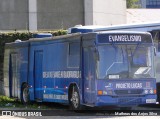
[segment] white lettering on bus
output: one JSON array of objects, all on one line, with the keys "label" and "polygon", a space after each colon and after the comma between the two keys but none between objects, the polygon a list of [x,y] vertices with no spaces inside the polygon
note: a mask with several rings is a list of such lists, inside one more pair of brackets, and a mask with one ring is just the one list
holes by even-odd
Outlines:
[{"label": "white lettering on bus", "polygon": [[141,42],[141,36],[139,35],[109,35],[109,42],[115,42],[119,41],[124,42]]},{"label": "white lettering on bus", "polygon": [[81,72],[79,71],[50,71],[46,72],[43,72],[43,78],[81,78]]},{"label": "white lettering on bus", "polygon": [[116,86],[116,88],[142,88],[142,83],[117,83]]}]

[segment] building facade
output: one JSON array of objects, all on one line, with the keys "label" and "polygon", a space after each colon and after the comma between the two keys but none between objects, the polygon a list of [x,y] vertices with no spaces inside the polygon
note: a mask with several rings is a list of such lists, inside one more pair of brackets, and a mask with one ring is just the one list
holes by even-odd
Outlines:
[{"label": "building facade", "polygon": [[0,3],[0,29],[1,31],[6,30],[43,30],[62,29],[60,28],[66,29],[73,26],[78,24],[87,25],[109,25],[122,24],[126,23],[126,0],[1,0]]},{"label": "building facade", "polygon": [[139,2],[138,2],[141,8],[160,8],[160,0],[139,0]]},{"label": "building facade", "polygon": [[122,24],[126,23],[126,0],[84,0],[85,2],[84,6],[85,10],[84,15],[85,13],[85,25],[113,25]]},{"label": "building facade", "polygon": [[27,29],[28,27],[28,0],[0,0],[0,30],[6,30],[23,29]]},{"label": "building facade", "polygon": [[146,3],[146,8],[160,8],[160,0],[147,0]]}]

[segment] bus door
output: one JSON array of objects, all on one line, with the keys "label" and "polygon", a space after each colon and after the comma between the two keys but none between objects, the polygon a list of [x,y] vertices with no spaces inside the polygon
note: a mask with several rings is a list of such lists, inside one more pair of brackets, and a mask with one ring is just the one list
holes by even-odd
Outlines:
[{"label": "bus door", "polygon": [[92,104],[94,103],[95,97],[95,65],[93,52],[94,48],[90,47],[86,47],[88,48],[83,48],[83,66],[82,64],[83,68],[83,82],[84,80],[83,85],[83,100],[85,104],[93,105]]},{"label": "bus door", "polygon": [[10,60],[9,73],[9,81],[10,93],[10,97],[18,97],[19,90],[18,89],[19,85],[18,76],[18,60],[17,62],[18,58],[18,55],[16,53],[12,53],[10,56]]},{"label": "bus door", "polygon": [[35,51],[34,66],[34,89],[35,93],[34,91],[35,95],[34,94],[36,101],[42,101],[43,93],[42,87],[43,88],[42,82],[43,84],[42,79],[42,66],[43,56],[43,52],[41,51]]}]

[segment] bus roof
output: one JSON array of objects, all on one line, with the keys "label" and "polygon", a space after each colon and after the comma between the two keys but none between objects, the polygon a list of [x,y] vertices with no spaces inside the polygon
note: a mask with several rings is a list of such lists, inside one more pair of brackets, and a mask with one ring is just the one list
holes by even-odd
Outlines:
[{"label": "bus roof", "polygon": [[[25,43],[32,42],[46,41],[49,41],[59,39],[64,39],[72,37],[76,36],[75,37],[80,35],[80,33],[73,33],[75,34],[70,34],[58,36],[49,37],[41,38],[30,38],[29,40],[23,41],[19,42],[21,41],[17,42],[17,40],[14,42],[6,43],[6,45],[17,44]],[[19,40],[19,39],[18,38],[18,40]]]},{"label": "bus roof", "polygon": [[145,31],[160,30],[160,22],[147,22],[145,23],[128,24],[116,25],[112,26],[98,26],[94,25],[88,26],[78,26],[77,28],[77,26],[69,28],[68,31],[68,33],[78,33],[76,32],[84,33],[91,32],[102,31],[117,30],[122,30],[129,29],[136,30],[141,28],[145,28],[147,30],[142,30]]},{"label": "bus roof", "polygon": [[[29,43],[33,44],[43,42],[44,44],[44,42],[48,43],[48,41],[56,41],[54,40],[59,41],[59,40],[63,41],[61,40],[65,41],[68,37],[68,40],[76,40],[76,38],[81,36],[82,35],[84,34],[79,33],[75,33],[73,34],[64,35],[60,36],[53,37],[37,38],[32,38],[26,41],[21,41],[17,42],[17,41],[9,43],[6,43],[6,47],[27,47]],[[131,31],[96,31],[98,32],[93,32],[87,33],[84,35],[90,34],[97,34],[101,35],[106,34],[107,36],[110,35],[138,35],[144,37],[144,36],[150,39],[151,39],[151,36],[149,32],[145,32]],[[149,41],[146,42],[151,43],[152,41],[147,42]]]}]

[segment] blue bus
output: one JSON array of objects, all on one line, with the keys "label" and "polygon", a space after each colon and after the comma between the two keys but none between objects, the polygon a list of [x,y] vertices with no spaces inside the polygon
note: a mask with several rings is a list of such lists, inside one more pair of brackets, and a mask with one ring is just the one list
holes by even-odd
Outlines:
[{"label": "blue bus", "polygon": [[4,64],[4,81],[5,95],[20,99],[25,104],[31,101],[44,102],[54,102],[68,104],[72,107],[73,110],[80,110],[84,106],[89,106],[93,107],[98,106],[107,106],[130,107],[142,104],[156,104],[156,83],[154,63],[155,51],[151,34],[147,32],[135,32],[121,31],[117,32],[107,31],[100,31],[102,32],[78,33],[55,37],[35,38],[24,41],[19,40],[5,45]]},{"label": "blue bus", "polygon": [[157,97],[157,101],[160,102],[160,22],[144,22],[146,23],[141,23],[125,24],[120,25],[106,26],[99,26],[95,25],[87,26],[78,25],[74,27],[72,27],[68,29],[68,33],[78,33],[76,32],[85,33],[91,32],[106,31],[134,31],[147,32],[151,33],[153,39],[154,45],[156,49],[156,55],[154,59],[155,61],[154,60],[155,68],[156,77]]}]

